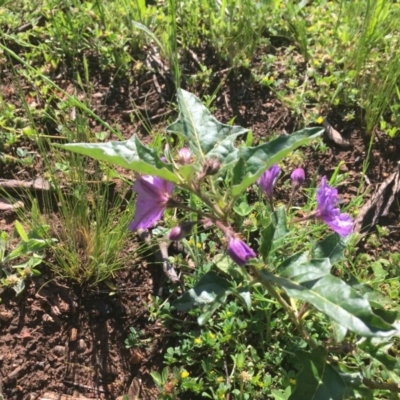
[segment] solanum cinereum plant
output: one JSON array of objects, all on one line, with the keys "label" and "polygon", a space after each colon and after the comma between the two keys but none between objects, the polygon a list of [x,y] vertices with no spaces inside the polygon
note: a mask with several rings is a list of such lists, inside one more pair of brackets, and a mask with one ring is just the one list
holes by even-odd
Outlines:
[{"label": "solanum cinereum plant", "polygon": [[[180,311],[187,311],[196,306],[202,307],[203,311],[198,322],[203,325],[216,309],[231,295],[238,297],[251,312],[251,288],[261,284],[288,314],[297,331],[311,348],[305,359],[322,366],[320,370],[307,372],[314,374],[315,392],[338,381],[343,382],[335,390],[343,391],[356,390],[366,378],[360,373],[359,379],[353,379],[350,388],[339,365],[334,367],[329,363],[327,350],[312,338],[305,327],[304,318],[314,309],[325,314],[339,328],[335,341],[342,342],[349,331],[371,344],[372,338],[380,338],[381,343],[398,333],[391,314],[382,308],[378,310],[370,304],[366,293],[331,274],[332,265],[344,259],[344,251],[352,232],[352,218],[337,207],[338,191],[329,185],[326,177],[322,177],[316,196],[316,210],[300,219],[309,222],[320,220],[334,231],[318,242],[315,238],[312,249],[293,253],[276,268],[270,269],[269,254],[274,245],[289,234],[285,207],[274,210],[273,196],[274,186],[280,174],[279,162],[292,151],[322,134],[321,128],[308,128],[254,147],[247,146],[237,139],[248,130],[238,126],[224,125],[215,119],[195,95],[178,89],[179,118],[167,128],[167,133],[177,135],[185,140],[185,146],[174,153],[167,148],[162,154],[143,145],[136,135],[121,142],[66,144],[59,147],[135,171],[134,191],[137,195],[134,219],[128,228],[132,231],[150,229],[160,223],[166,209],[172,208],[189,217],[169,232],[169,240],[180,240],[189,235],[195,224],[218,231],[228,259],[246,270],[248,278],[238,283],[226,275],[222,276],[213,270],[204,275],[193,288],[185,293],[172,304]],[[265,195],[270,216],[268,224],[259,229],[259,248],[253,248],[241,234],[241,227],[233,224],[236,204],[245,191],[256,184]],[[299,167],[291,173],[292,197],[305,182],[305,171]],[[201,206],[194,208],[176,196],[176,191],[191,193]],[[300,395],[305,389],[305,380],[299,379],[294,393]]]}]

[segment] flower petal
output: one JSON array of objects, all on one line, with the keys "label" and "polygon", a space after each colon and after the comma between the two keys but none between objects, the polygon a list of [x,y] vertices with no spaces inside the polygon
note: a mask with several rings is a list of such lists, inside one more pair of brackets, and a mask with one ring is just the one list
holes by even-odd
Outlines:
[{"label": "flower petal", "polygon": [[158,220],[162,218],[167,201],[174,188],[173,184],[159,177],[144,175],[137,179],[132,189],[137,193],[136,207],[134,220],[130,223],[129,228],[132,232],[138,229],[146,229],[154,225]]},{"label": "flower petal", "polygon": [[232,237],[229,241],[228,246],[228,251],[227,249],[228,254],[232,259],[236,263],[241,266],[245,266],[249,259],[256,257],[256,253],[244,242],[236,237]]},{"label": "flower petal", "polygon": [[278,176],[279,176],[280,170],[279,166],[275,164],[265,171],[257,181],[257,183],[259,186],[265,193],[268,197],[272,197],[274,185]]},{"label": "flower petal", "polygon": [[353,220],[348,214],[342,213],[341,215],[339,208],[336,208],[338,194],[337,189],[330,187],[327,183],[326,175],[321,179],[321,186],[317,193],[316,200],[317,198],[317,207],[316,216],[326,223],[329,227],[342,236],[346,236],[352,232],[353,226]]},{"label": "flower petal", "polygon": [[327,225],[341,236],[344,237],[352,233],[353,227],[353,220],[350,215],[344,213],[340,214],[340,212],[335,218],[329,219],[324,220],[324,221]]},{"label": "flower petal", "polygon": [[321,179],[321,186],[317,193],[316,199],[317,201],[317,216],[322,218],[324,216],[328,216],[334,212],[336,205],[337,201],[338,193],[337,189],[330,187],[327,183],[326,175]]},{"label": "flower petal", "polygon": [[134,231],[138,229],[147,229],[151,227],[158,221],[162,218],[165,209],[164,205],[154,201],[150,202],[146,199],[142,198],[138,198],[136,205],[136,209],[134,219],[129,225],[129,230]]}]

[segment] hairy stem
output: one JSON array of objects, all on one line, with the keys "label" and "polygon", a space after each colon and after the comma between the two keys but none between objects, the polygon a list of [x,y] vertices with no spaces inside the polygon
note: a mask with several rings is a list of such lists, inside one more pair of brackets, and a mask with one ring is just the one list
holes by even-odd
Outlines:
[{"label": "hairy stem", "polygon": [[185,211],[192,212],[196,214],[200,217],[203,218],[207,218],[213,220],[211,221],[215,221],[215,216],[207,213],[205,213],[202,211],[186,205],[182,203],[177,200],[173,199],[173,201],[169,207],[179,208],[180,209]]},{"label": "hairy stem", "polygon": [[251,265],[249,266],[252,271],[257,277],[260,282],[268,291],[279,303],[285,310],[301,335],[311,348],[314,349],[318,347],[317,343],[313,340],[301,321],[291,307],[281,295],[276,290],[272,284],[264,281],[258,269],[254,266]]},{"label": "hairy stem", "polygon": [[[200,200],[208,206],[210,210],[214,212],[218,218],[220,218],[224,220],[226,219],[226,215],[225,214],[221,209],[218,204],[214,203],[205,195],[201,192],[201,190],[196,183],[194,183],[190,185],[181,185],[182,188],[187,190],[191,192],[197,196]],[[216,218],[215,216],[211,218],[214,220]],[[210,216],[207,217],[210,218]]]}]

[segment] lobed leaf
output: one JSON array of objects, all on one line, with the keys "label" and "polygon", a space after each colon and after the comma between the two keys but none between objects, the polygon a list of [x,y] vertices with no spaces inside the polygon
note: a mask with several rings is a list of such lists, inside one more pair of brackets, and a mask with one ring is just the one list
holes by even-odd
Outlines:
[{"label": "lobed leaf", "polygon": [[195,286],[179,298],[172,302],[173,307],[180,311],[187,312],[195,306],[199,306],[203,308],[203,312],[198,318],[199,325],[204,325],[207,321],[219,307],[225,303],[229,294],[236,296],[242,303],[249,312],[251,305],[251,301],[249,289],[247,287],[243,287],[239,290],[232,286],[232,284],[219,276],[215,272],[211,271],[203,276]]},{"label": "lobed leaf", "polygon": [[326,360],[326,352],[322,347],[318,347],[310,353],[301,350],[296,352],[296,355],[303,367],[297,379],[297,383],[294,391],[289,398],[289,400],[343,400],[347,388],[341,376]]},{"label": "lobed leaf", "polygon": [[384,366],[390,371],[394,373],[400,378],[400,359],[392,356],[388,352],[393,344],[385,341],[386,342],[377,343],[372,338],[368,338],[359,345],[359,348],[368,354],[373,358]]},{"label": "lobed leaf", "polygon": [[175,183],[179,183],[179,178],[173,171],[172,165],[167,164],[162,161],[158,155],[156,150],[150,149],[142,144],[135,134],[131,138],[125,141],[112,141],[105,143],[90,143],[54,144],[54,146],[79,154],[85,155],[100,161],[108,162],[136,172],[160,177],[168,181]]},{"label": "lobed leaf", "polygon": [[206,159],[213,158],[217,158],[223,167],[228,165],[237,161],[238,157],[238,150],[233,146],[238,136],[248,132],[248,129],[238,126],[232,126],[221,123],[216,119],[202,103],[200,99],[193,94],[179,88],[177,94],[179,111],[180,111],[178,120],[176,121],[167,128],[167,132],[175,133],[185,138],[191,151],[195,156],[197,160],[203,164]]},{"label": "lobed leaf", "polygon": [[307,260],[307,253],[298,253],[285,260],[278,268],[278,272],[282,277],[286,278],[291,279],[299,283],[307,282],[316,280],[328,275],[330,275],[331,268],[331,264],[328,258],[323,259],[319,259]]},{"label": "lobed leaf", "polygon": [[198,322],[201,326],[207,321],[218,308],[221,305],[225,303],[227,296],[235,290],[228,281],[220,277],[215,272],[211,271],[206,273],[193,288],[186,292],[179,298],[172,302],[173,307],[180,311],[187,312],[195,306],[204,306],[204,313],[198,318]]},{"label": "lobed leaf", "polygon": [[333,233],[325,238],[321,241],[316,244],[313,250],[313,258],[329,258],[332,265],[335,263],[344,259],[344,251],[350,239],[350,235],[344,238],[335,233]]},{"label": "lobed leaf", "polygon": [[[262,278],[267,282],[272,282],[282,287],[290,297],[308,302],[320,311],[324,313],[339,324],[362,336],[371,336],[386,337],[391,336],[397,332],[395,328],[390,324],[386,322],[374,313],[368,301],[357,293],[352,287],[348,285],[340,279],[331,275],[323,275],[319,278],[317,272],[306,263],[299,267],[295,275],[289,278],[274,275],[265,269],[261,271]],[[316,274],[315,279],[303,281],[309,273]]]}]

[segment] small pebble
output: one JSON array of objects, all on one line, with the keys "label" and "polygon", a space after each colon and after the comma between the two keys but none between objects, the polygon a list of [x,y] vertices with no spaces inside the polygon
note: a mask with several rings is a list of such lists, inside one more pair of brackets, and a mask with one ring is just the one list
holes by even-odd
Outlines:
[{"label": "small pebble", "polygon": [[50,323],[54,323],[54,319],[48,314],[43,314],[42,316],[42,320],[45,322]]},{"label": "small pebble", "polygon": [[78,343],[78,349],[80,352],[84,352],[87,348],[87,346],[84,340],[82,339],[80,339]]},{"label": "small pebble", "polygon": [[70,332],[70,340],[71,342],[76,341],[77,337],[77,330],[76,328],[72,328]]},{"label": "small pebble", "polygon": [[9,322],[13,317],[13,313],[12,315],[11,311],[4,309],[6,308],[1,308],[0,311],[0,320],[4,321],[5,322]]},{"label": "small pebble", "polygon": [[65,353],[65,347],[63,346],[58,345],[53,348],[53,350],[54,354],[59,357],[63,356]]}]

